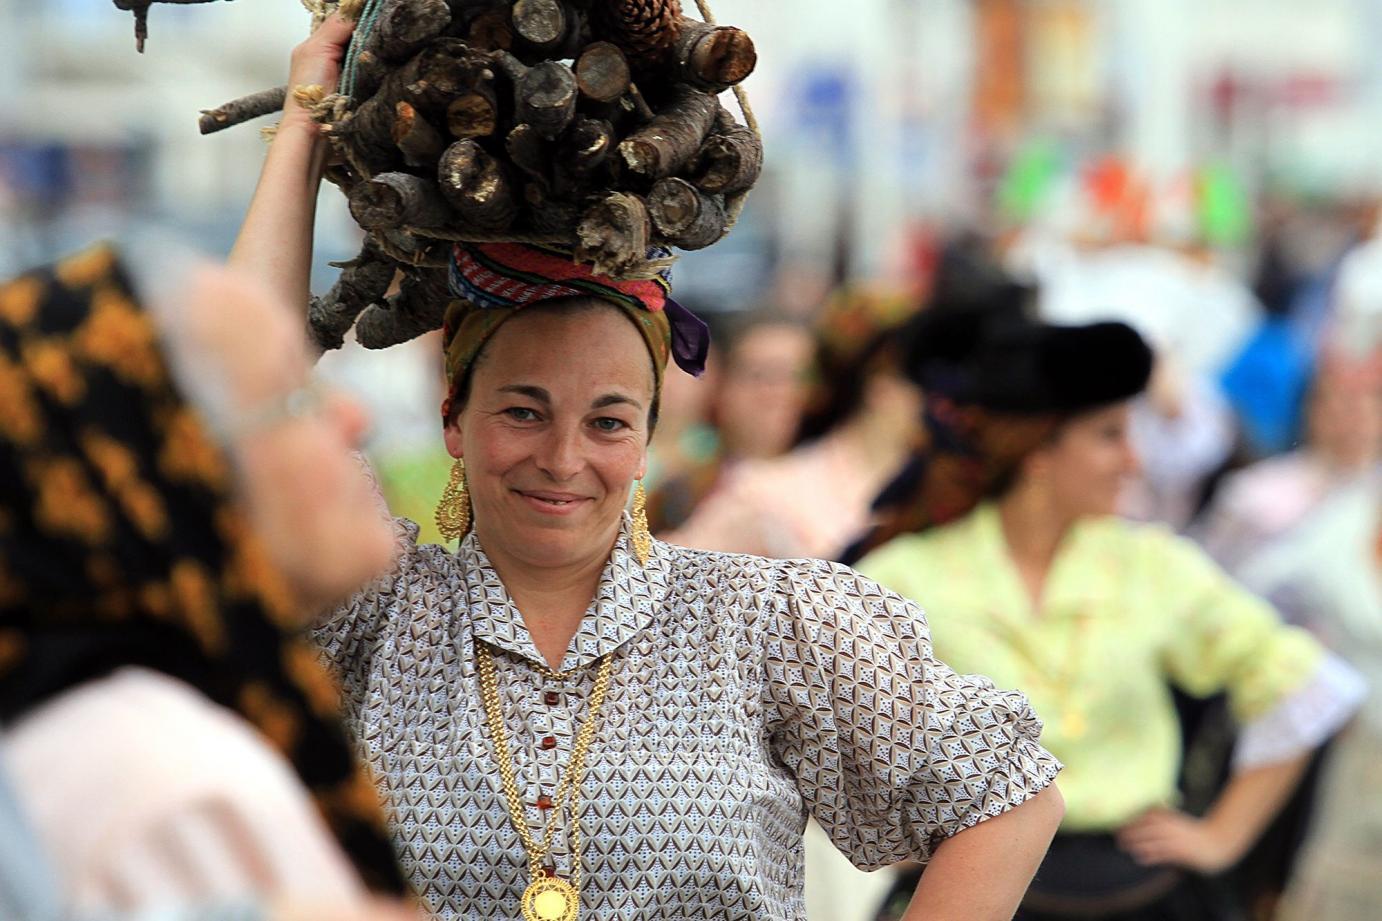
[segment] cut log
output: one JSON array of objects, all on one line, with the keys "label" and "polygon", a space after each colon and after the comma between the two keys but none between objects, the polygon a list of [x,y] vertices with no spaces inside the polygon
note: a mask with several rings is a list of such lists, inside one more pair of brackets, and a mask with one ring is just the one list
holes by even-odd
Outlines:
[{"label": "cut log", "polygon": [[455,216],[447,206],[436,183],[411,174],[394,172],[377,175],[368,181],[359,184],[350,192],[349,205],[352,215],[360,226],[368,230],[409,227],[427,229],[443,227],[454,221]]},{"label": "cut log", "polygon": [[399,159],[392,135],[398,101],[408,102],[423,114],[442,113],[452,98],[476,85],[488,69],[488,56],[475,51],[459,40],[441,38],[404,64],[390,71],[377,93],[329,129],[343,142],[352,145],[374,172],[388,172]]},{"label": "cut log", "polygon": [[411,266],[430,265],[445,261],[446,254],[449,247],[447,242],[419,236],[404,230],[392,229],[383,229],[372,234],[379,239],[381,246],[386,243],[389,256],[399,262]]},{"label": "cut log", "polygon": [[654,118],[655,114],[636,84],[631,83],[625,101],[631,108],[640,124],[646,124]]},{"label": "cut log", "polygon": [[378,92],[389,72],[391,66],[374,51],[365,49],[356,57],[355,81],[351,96],[356,99],[368,99]]},{"label": "cut log", "polygon": [[443,195],[455,211],[461,223],[467,227],[484,232],[497,232],[509,229],[517,217],[518,209],[511,184],[500,162],[471,138],[455,142],[443,154],[439,167],[439,184]]},{"label": "cut log", "polygon": [[402,279],[398,293],[388,298],[386,302],[372,304],[360,314],[355,326],[356,339],[366,349],[382,349],[409,341],[441,327],[452,296],[448,288],[447,271],[443,269],[421,269],[408,271]]},{"label": "cut log", "polygon": [[490,51],[507,51],[513,48],[515,37],[513,30],[510,9],[497,6],[484,11],[472,20],[465,36],[468,43],[477,50]]},{"label": "cut log", "polygon": [[722,120],[696,157],[691,174],[691,182],[704,192],[712,194],[734,195],[749,190],[757,181],[763,168],[763,149],[761,140],[751,129],[734,123],[730,117],[729,125],[724,125]]},{"label": "cut log", "polygon": [[217,108],[203,111],[199,123],[199,127],[201,135],[208,135],[260,117],[282,111],[287,97],[287,87],[284,86],[262,91],[227,103]]},{"label": "cut log", "polygon": [[411,103],[400,101],[396,107],[396,117],[392,134],[395,144],[403,154],[406,163],[413,168],[429,168],[436,163],[446,146],[441,135],[416,109]]},{"label": "cut log", "polygon": [[367,236],[360,254],[353,260],[343,265],[341,274],[332,289],[324,297],[312,299],[308,309],[309,329],[312,338],[324,351],[342,347],[345,334],[366,307],[383,298],[396,274],[397,264],[384,254],[371,236]]},{"label": "cut log", "polygon": [[570,24],[565,6],[560,0],[516,0],[511,11],[513,32],[533,51],[546,52],[557,48],[566,36]]},{"label": "cut log", "polygon": [[526,223],[535,233],[569,236],[574,234],[581,217],[580,207],[571,201],[554,197],[542,184],[534,182],[527,185],[524,192]]},{"label": "cut log", "polygon": [[574,70],[579,90],[584,97],[597,103],[611,103],[617,101],[628,92],[631,81],[631,73],[627,60],[618,47],[608,42],[597,42],[586,47],[577,60]]},{"label": "cut log", "polygon": [[368,99],[377,92],[391,69],[407,61],[427,46],[432,40],[445,33],[452,20],[452,12],[447,0],[395,0],[383,6],[376,25],[356,58],[355,79],[351,95],[358,100]]},{"label": "cut log", "polygon": [[702,249],[722,239],[727,231],[727,218],[722,197],[706,195],[690,183],[680,178],[668,178],[657,181],[647,199],[647,207],[654,226],[665,241],[686,250]]},{"label": "cut log", "polygon": [[618,148],[624,164],[631,172],[655,180],[678,174],[700,150],[713,123],[719,106],[714,96],[694,90],[685,90],[676,99],[655,115],[649,123],[627,138]]},{"label": "cut log", "polygon": [[615,145],[614,129],[608,121],[581,116],[576,119],[558,141],[556,158],[561,167],[576,177],[588,176],[606,163]]},{"label": "cut log", "polygon": [[374,30],[364,48],[376,51],[383,60],[389,63],[403,63],[423,48],[428,42],[444,33],[452,22],[452,10],[447,0],[395,0],[384,6]]},{"label": "cut log", "polygon": [[505,147],[511,161],[514,165],[545,186],[551,183],[551,146],[534,127],[526,124],[519,124],[506,137]]},{"label": "cut log", "polygon": [[481,82],[469,92],[455,98],[447,107],[447,123],[451,136],[458,138],[489,137],[497,132],[501,117],[499,101],[491,81],[486,80]]},{"label": "cut log", "polygon": [[579,93],[575,76],[570,67],[559,62],[545,60],[530,69],[510,53],[501,52],[494,56],[499,66],[514,83],[516,118],[520,123],[530,125],[545,137],[554,138],[568,126],[574,117]]},{"label": "cut log", "polygon": [[674,58],[675,71],[679,79],[697,89],[716,94],[744,81],[755,69],[757,61],[756,49],[752,38],[743,30],[730,26],[719,26],[693,20],[684,19],[675,45]]},{"label": "cut log", "polygon": [[651,223],[646,206],[641,198],[628,193],[615,192],[608,195],[585,212],[577,229],[577,258],[593,265],[596,272],[620,277],[645,261],[651,235]]}]

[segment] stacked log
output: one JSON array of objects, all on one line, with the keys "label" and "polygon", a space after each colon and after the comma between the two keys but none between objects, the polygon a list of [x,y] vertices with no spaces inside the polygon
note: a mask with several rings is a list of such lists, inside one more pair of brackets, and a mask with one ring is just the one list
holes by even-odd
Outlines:
[{"label": "stacked log", "polygon": [[[365,345],[383,348],[438,318],[422,301],[444,290],[445,254],[450,241],[513,240],[565,244],[599,272],[625,277],[646,272],[649,246],[700,249],[722,238],[734,220],[735,205],[759,177],[763,151],[756,131],[738,122],[716,97],[748,77],[757,62],[753,42],[742,30],[686,18],[677,0],[381,0],[370,32],[356,36],[352,85],[312,107],[335,153],[328,175],[349,197],[351,213],[367,234],[364,252],[346,267],[339,289],[313,305],[313,327],[323,348],[335,347],[351,321]],[[277,108],[288,90],[280,87],[202,114],[202,132],[217,131]],[[380,286],[388,266],[402,273],[401,284]]]}]

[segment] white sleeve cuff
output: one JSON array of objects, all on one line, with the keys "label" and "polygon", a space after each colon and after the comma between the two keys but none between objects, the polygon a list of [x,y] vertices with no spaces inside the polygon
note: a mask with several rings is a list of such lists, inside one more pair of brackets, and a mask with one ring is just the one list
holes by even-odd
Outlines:
[{"label": "white sleeve cuff", "polygon": [[1319,747],[1339,730],[1357,711],[1365,699],[1368,689],[1365,680],[1354,668],[1329,652],[1309,680],[1265,714],[1243,726],[1233,756],[1233,768],[1235,772],[1286,761]]}]

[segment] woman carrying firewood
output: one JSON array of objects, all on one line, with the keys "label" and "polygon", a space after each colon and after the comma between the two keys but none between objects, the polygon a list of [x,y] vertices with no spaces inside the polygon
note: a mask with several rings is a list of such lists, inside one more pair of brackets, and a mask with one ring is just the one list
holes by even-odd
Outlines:
[{"label": "woman carrying firewood", "polygon": [[[704,327],[669,301],[666,275],[621,282],[550,248],[501,243],[458,245],[453,253],[444,329],[449,396],[443,407],[443,439],[457,466],[438,513],[444,532],[462,538],[458,551],[417,544],[412,522],[397,522],[400,558],[394,571],[321,619],[316,636],[342,680],[348,720],[388,802],[397,854],[423,905],[441,919],[803,919],[802,833],[809,812],[859,866],[874,868],[909,859],[930,862],[910,917],[933,919],[1009,919],[1062,816],[1056,761],[1035,742],[1041,726],[1022,696],[954,672],[933,656],[919,609],[840,565],[709,553],[670,546],[649,537],[639,489],[668,360],[694,373],[705,353]],[[315,196],[328,154],[318,127],[291,94],[233,257],[297,302],[306,303]],[[333,16],[294,52],[290,85],[334,85],[352,28]]]}]

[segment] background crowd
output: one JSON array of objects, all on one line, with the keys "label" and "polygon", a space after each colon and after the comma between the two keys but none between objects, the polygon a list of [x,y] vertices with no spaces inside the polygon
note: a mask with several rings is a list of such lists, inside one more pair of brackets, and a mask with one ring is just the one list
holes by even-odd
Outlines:
[{"label": "background crowd", "polygon": [[[704,378],[668,377],[646,483],[653,533],[673,543],[778,557],[841,558],[874,518],[873,502],[923,440],[926,396],[904,369],[907,326],[932,304],[955,304],[1008,278],[1032,290],[1031,313],[1055,324],[1124,320],[1154,347],[1153,376],[1130,416],[1137,466],[1119,500],[1122,514],[1188,535],[1241,583],[1382,687],[1382,161],[1382,73],[1371,51],[1382,37],[1382,16],[1368,0],[1168,2],[1164,0],[959,0],[773,4],[720,0],[715,12],[759,36],[763,65],[749,88],[764,119],[769,169],[740,227],[722,248],[682,259],[680,299],[710,321],[715,342]],[[307,22],[290,0],[160,9],[146,59],[135,58],[128,20],[103,0],[0,1],[0,276],[56,256],[99,235],[152,224],[227,251],[260,163],[253,129],[205,140],[194,137],[196,109],[281,80],[279,69]],[[1374,691],[1355,720],[1319,755],[1292,803],[1245,861],[1219,876],[1226,921],[1237,918],[1382,917],[1382,693]],[[427,525],[451,462],[437,447],[432,408],[443,394],[440,344],[429,336],[383,354],[349,348],[324,360],[319,373],[363,397],[374,423],[367,447],[393,510]],[[1234,740],[1222,700],[1178,700],[1186,753],[1179,779],[1187,806],[1207,802],[1225,774]],[[816,921],[872,919],[892,883],[887,874],[810,896]],[[324,196],[316,284],[331,280],[327,261],[355,249],[352,225],[330,189]]]}]

